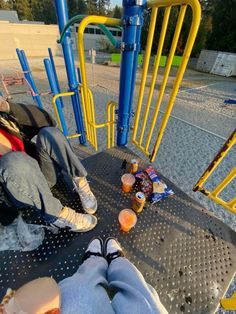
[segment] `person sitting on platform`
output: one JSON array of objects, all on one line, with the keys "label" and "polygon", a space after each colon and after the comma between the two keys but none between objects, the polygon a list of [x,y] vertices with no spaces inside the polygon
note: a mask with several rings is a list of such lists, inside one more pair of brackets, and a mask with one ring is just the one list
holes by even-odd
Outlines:
[{"label": "person sitting on platform", "polygon": [[145,314],[168,314],[165,308],[162,304],[156,291],[152,286],[147,283],[140,272],[129,260],[125,258],[122,248],[115,238],[109,237],[104,244],[101,238],[94,238],[89,244],[84,256],[83,263],[74,275],[63,280],[57,285],[55,281],[51,278],[40,278],[26,284],[15,292],[8,290],[7,294],[3,299],[1,307],[2,313],[11,314],[15,313],[46,314],[70,314],[74,313],[83,314],[136,314],[140,313]]},{"label": "person sitting on platform", "polygon": [[[59,228],[64,228],[68,227],[70,231],[79,232],[85,232],[94,228],[97,223],[97,218],[93,215],[97,209],[97,201],[86,180],[87,172],[73,151],[69,143],[60,130],[56,128],[56,123],[46,111],[34,105],[17,104],[6,101],[1,96],[0,101],[0,181],[6,193],[14,208],[6,205],[0,207],[0,222],[4,225],[10,224],[18,215],[20,211],[28,206],[32,206],[38,211],[45,221]],[[77,213],[72,209],[61,204],[60,200],[53,196],[50,189],[56,184],[59,175],[62,170],[72,178],[75,190],[78,192],[84,210],[86,214]],[[32,143],[31,140],[37,134],[36,144]]]}]

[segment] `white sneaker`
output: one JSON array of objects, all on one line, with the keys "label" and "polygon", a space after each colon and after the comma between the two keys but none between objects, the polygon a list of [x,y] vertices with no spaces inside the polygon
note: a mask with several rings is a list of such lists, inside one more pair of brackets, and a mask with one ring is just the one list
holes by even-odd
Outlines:
[{"label": "white sneaker", "polygon": [[90,188],[86,178],[84,177],[80,179],[79,177],[75,178],[73,180],[74,187],[78,194],[79,194],[82,205],[85,212],[89,214],[94,214],[97,210],[97,201],[95,197]]},{"label": "white sneaker", "polygon": [[86,232],[92,230],[97,224],[97,218],[94,216],[87,214],[76,213],[74,210],[68,207],[64,207],[61,212],[58,218],[53,224],[55,226],[59,228],[64,228],[69,227],[70,231],[77,232]]},{"label": "white sneaker", "polygon": [[111,237],[110,237],[106,239],[104,246],[104,256],[107,260],[108,264],[110,264],[112,260],[113,260],[119,257],[124,257],[123,249],[122,248],[120,244],[115,238]]}]

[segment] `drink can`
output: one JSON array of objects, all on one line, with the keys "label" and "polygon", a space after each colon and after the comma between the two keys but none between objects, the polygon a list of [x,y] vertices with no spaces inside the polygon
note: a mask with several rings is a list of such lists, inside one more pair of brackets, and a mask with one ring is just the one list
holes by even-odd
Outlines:
[{"label": "drink can", "polygon": [[143,210],[146,199],[144,193],[140,192],[137,192],[134,197],[133,200],[132,205],[132,209],[136,212],[138,213],[142,211]]},{"label": "drink can", "polygon": [[138,161],[136,159],[132,159],[131,162],[131,170],[130,168],[131,173],[136,173],[138,170]]}]

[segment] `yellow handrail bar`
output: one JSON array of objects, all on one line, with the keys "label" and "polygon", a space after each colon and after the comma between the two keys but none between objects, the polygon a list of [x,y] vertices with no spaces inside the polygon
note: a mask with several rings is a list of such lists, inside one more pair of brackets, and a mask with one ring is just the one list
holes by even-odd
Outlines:
[{"label": "yellow handrail bar", "polygon": [[145,84],[148,70],[150,56],[151,52],[152,44],[155,28],[157,13],[158,9],[154,8],[152,11],[150,25],[150,31],[148,34],[147,42],[144,60],[143,62],[142,81],[141,79],[140,89],[137,107],[136,111],[134,127],[133,134],[133,140],[135,140],[137,132],[138,127],[138,123],[140,116],[142,104],[143,97],[145,88]]},{"label": "yellow handrail bar", "polygon": [[165,11],[160,38],[157,51],[156,58],[153,71],[152,79],[147,102],[146,109],[143,121],[139,142],[140,146],[142,144],[144,133],[149,112],[150,107],[155,85],[157,75],[162,52],[168,23],[171,10],[171,7],[167,7]]},{"label": "yellow handrail bar", "polygon": [[75,134],[74,134],[66,136],[67,138],[71,139],[76,138],[81,136],[82,135],[77,133]]},{"label": "yellow handrail bar", "polygon": [[199,191],[200,191],[211,199],[217,203],[221,205],[227,209],[231,212],[235,214],[236,214],[236,198],[234,198],[229,201],[228,202],[223,200],[222,198],[218,197],[218,194],[233,180],[236,176],[236,168],[233,168],[229,173],[217,187],[213,192],[208,191],[204,189],[200,189]]},{"label": "yellow handrail bar", "polygon": [[164,93],[169,75],[171,68],[172,63],[177,45],[178,41],[185,15],[187,6],[185,5],[181,7],[175,31],[174,36],[171,47],[167,63],[164,74],[163,80],[160,89],[157,102],[156,107],[149,132],[145,148],[146,152],[148,150],[153,132],[156,122],[160,107],[163,99]]},{"label": "yellow handrail bar", "polygon": [[56,117],[57,122],[60,130],[62,131],[63,130],[62,127],[59,115],[58,110],[56,103],[56,100],[61,97],[66,97],[74,95],[74,92],[64,92],[56,94],[55,94],[52,99],[52,102]]},{"label": "yellow handrail bar", "polygon": [[193,13],[194,14],[199,15],[200,18],[201,12],[201,8],[198,0],[148,0],[147,2],[147,6],[148,8],[157,7],[161,7],[176,6],[187,5],[191,6]]},{"label": "yellow handrail bar", "polygon": [[[109,148],[114,147],[115,143],[114,144],[115,134],[115,109],[117,105],[115,102],[111,101],[107,104],[107,133],[108,131],[107,138],[107,147]],[[110,141],[112,138],[112,143],[110,143]],[[112,111],[112,118],[111,115],[111,109]],[[112,133],[111,130],[111,125],[112,127]]]},{"label": "yellow handrail bar", "polygon": [[[84,115],[86,122],[88,139],[96,151],[98,149],[96,129],[104,127],[109,127],[108,133],[110,134],[110,126],[113,125],[111,137],[112,139],[112,146],[114,143],[114,135],[115,113],[115,106],[108,103],[109,111],[112,107],[112,120],[109,118],[107,122],[99,124],[96,124],[95,120],[95,116],[94,103],[92,94],[91,90],[87,87],[87,77],[85,65],[84,44],[83,35],[84,37],[84,31],[87,25],[92,24],[90,23],[97,24],[103,24],[115,26],[122,24],[120,19],[118,19],[100,16],[94,16],[88,16],[83,19],[80,23],[78,30],[78,38],[77,36],[78,44],[78,48],[80,67],[82,83],[80,86],[81,92],[82,104]],[[110,137],[107,141],[107,143],[110,143]],[[108,110],[107,112],[107,118],[108,116]]]},{"label": "yellow handrail bar", "polygon": [[193,189],[195,191],[199,190],[202,186],[204,182],[205,182],[218,166],[222,161],[229,151],[233,146],[236,142],[236,128],[224,144],[223,146],[213,160],[208,167],[204,172],[195,185]]},{"label": "yellow handrail bar", "polygon": [[[52,99],[52,102],[56,117],[57,122],[60,130],[63,131],[61,122],[60,117],[58,111],[57,105],[56,104],[56,100],[61,97],[66,97],[74,95],[74,92],[64,92],[56,94],[55,94]],[[74,138],[79,137],[82,135],[78,133],[75,134],[66,136],[68,138]]]},{"label": "yellow handrail bar", "polygon": [[[144,64],[136,113],[132,141],[140,150],[150,157],[150,161],[153,162],[155,158],[163,136],[169,117],[171,113],[176,96],[186,68],[187,64],[197,33],[200,22],[201,14],[201,8],[198,0],[151,0],[147,2],[147,7],[152,8],[152,13],[147,43],[147,47],[145,55]],[[187,7],[188,6],[192,7],[192,21],[182,60],[175,79],[172,91],[169,98],[166,108],[154,146],[151,152],[149,150],[150,143],[152,138],[159,111],[163,98],[173,59],[178,42]],[[151,101],[153,94],[161,56],[163,47],[172,6],[180,6],[180,10],[170,51],[161,86],[159,92],[151,122],[150,128],[148,132],[146,142],[142,145],[150,109]],[[147,102],[144,109],[144,118],[139,137],[137,139],[138,128],[139,124],[146,81],[151,49],[153,41],[153,33],[154,33],[157,10],[161,7],[165,7],[165,12],[160,35],[155,62],[152,75],[151,84],[149,91]]]},{"label": "yellow handrail bar", "polygon": [[90,132],[87,121],[88,121],[88,118],[86,109],[84,103],[84,98],[83,91],[81,87],[81,84],[79,84],[79,89],[81,96],[81,101],[82,107],[84,118],[85,129],[86,131],[87,140],[90,141],[91,137]]},{"label": "yellow handrail bar", "polygon": [[223,190],[236,176],[236,167],[234,167],[222,181],[212,192],[204,188],[203,185],[219,165],[223,160],[230,150],[236,143],[236,129],[235,129],[229,138],[225,143],[213,160],[194,186],[193,191],[199,191],[227,209],[233,213],[236,214],[236,197],[227,202],[222,199],[218,196]]},{"label": "yellow handrail bar", "polygon": [[94,129],[93,125],[95,122],[94,104],[93,96],[91,90],[89,89],[87,90],[88,94],[89,105],[88,108],[89,116],[88,125],[90,126],[91,132],[92,142],[95,149],[97,152],[98,147],[97,146],[97,136],[95,128]]}]

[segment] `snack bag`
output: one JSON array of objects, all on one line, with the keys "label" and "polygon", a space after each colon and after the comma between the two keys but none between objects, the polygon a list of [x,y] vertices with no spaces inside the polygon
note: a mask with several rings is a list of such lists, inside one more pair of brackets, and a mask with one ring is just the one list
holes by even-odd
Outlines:
[{"label": "snack bag", "polygon": [[169,188],[167,186],[157,175],[155,170],[152,166],[148,166],[145,170],[152,182],[153,186],[153,190],[151,195],[150,196],[150,202],[153,203],[159,202],[159,201],[168,197],[169,196],[174,194],[173,190],[172,190]]},{"label": "snack bag", "polygon": [[147,196],[149,196],[152,192],[152,182],[148,176],[147,174],[142,171],[138,171],[135,175],[135,177],[137,181],[140,185],[140,190]]}]

